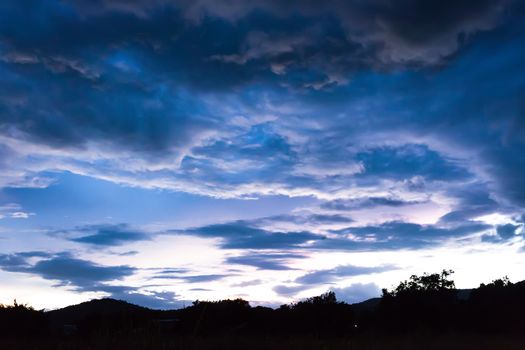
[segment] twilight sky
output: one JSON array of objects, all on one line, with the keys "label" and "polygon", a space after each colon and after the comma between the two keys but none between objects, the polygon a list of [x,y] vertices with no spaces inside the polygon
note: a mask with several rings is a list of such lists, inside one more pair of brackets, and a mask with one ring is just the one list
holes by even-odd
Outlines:
[{"label": "twilight sky", "polygon": [[0,302],[9,303],[15,298],[39,308],[56,308],[106,295],[155,308],[179,308],[190,301],[241,297],[255,304],[278,305],[334,289],[341,301],[356,302],[372,297],[410,274],[454,269],[457,287],[468,288],[507,275],[513,281],[525,279],[525,4],[510,0],[399,0],[287,0],[7,0],[0,4]]}]

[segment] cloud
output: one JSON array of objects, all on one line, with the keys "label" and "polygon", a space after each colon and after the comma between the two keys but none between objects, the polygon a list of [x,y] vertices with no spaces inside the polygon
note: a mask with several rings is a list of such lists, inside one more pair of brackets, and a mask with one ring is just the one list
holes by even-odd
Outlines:
[{"label": "cloud", "polygon": [[306,288],[305,287],[301,285],[295,285],[290,286],[286,285],[278,285],[273,288],[273,291],[279,295],[289,297],[293,296],[302,291]]},{"label": "cloud", "polygon": [[337,281],[337,279],[370,274],[379,273],[396,269],[396,267],[392,265],[388,265],[371,267],[348,265],[342,265],[331,269],[319,270],[310,272],[295,279],[294,282],[304,285],[316,285],[330,283]]},{"label": "cloud", "polygon": [[495,230],[492,234],[486,234],[481,237],[483,242],[494,243],[505,243],[514,238],[519,237],[523,240],[523,223],[515,224],[508,223],[503,225],[496,225]]},{"label": "cloud", "polygon": [[134,250],[132,251],[128,251],[120,253],[115,253],[116,255],[123,256],[133,256],[138,254],[139,252]]},{"label": "cloud", "polygon": [[256,280],[250,280],[230,285],[233,287],[247,287],[259,285],[264,283],[264,281],[259,279],[254,279]]},{"label": "cloud", "polygon": [[193,283],[210,282],[217,281],[229,276],[230,275],[218,274],[208,274],[204,275],[197,275],[185,276],[181,279],[188,283]]},{"label": "cloud", "polygon": [[311,246],[317,249],[367,250],[382,249],[420,249],[426,247],[439,245],[449,240],[466,237],[470,235],[481,233],[491,228],[490,225],[474,222],[470,222],[457,226],[422,225],[404,222],[395,221],[393,222],[386,222],[376,226],[362,226],[350,227],[332,232],[347,238],[335,238],[316,243]]},{"label": "cloud", "polygon": [[308,232],[274,232],[250,226],[246,223],[241,221],[231,223],[211,225],[179,231],[173,231],[179,233],[211,238],[222,238],[220,245],[222,249],[288,249],[298,247],[310,241],[321,240],[325,237]]},{"label": "cloud", "polygon": [[5,254],[0,255],[0,268],[6,271],[13,272],[27,273],[39,276],[47,280],[57,281],[60,286],[67,286],[75,288],[79,290],[93,290],[99,284],[113,281],[120,280],[133,274],[137,269],[126,265],[116,266],[107,266],[99,265],[90,261],[76,258],[69,253],[61,253],[55,254],[43,252],[21,252],[23,253]]},{"label": "cloud", "polygon": [[320,12],[314,1],[292,1],[285,4],[277,1],[233,1],[204,1],[193,3],[185,9],[191,18],[198,18],[204,14],[237,20],[255,9],[261,9],[282,15],[288,15],[295,11],[307,16],[316,16],[320,14],[327,14],[339,19],[349,38],[366,47],[375,48],[377,59],[385,63],[420,61],[426,63],[434,63],[443,57],[455,52],[460,44],[460,37],[465,36],[494,27],[498,18],[509,2],[505,1],[492,2],[488,1],[474,2],[466,0],[447,5],[437,1],[428,1],[423,4],[413,0],[403,1],[391,6],[383,1],[373,1],[363,4],[358,1],[327,1]]},{"label": "cloud", "polygon": [[233,264],[237,264],[251,266],[255,267],[261,270],[288,270],[293,269],[288,266],[288,262],[292,261],[296,259],[302,259],[307,257],[301,254],[293,253],[263,253],[249,252],[245,254],[240,256],[230,257],[226,259],[226,263]]},{"label": "cloud", "polygon": [[423,145],[415,145],[405,144],[405,145],[394,147],[381,147],[373,148],[357,154],[357,159],[362,162],[366,170],[358,175],[363,177],[378,176],[385,178],[404,179],[416,176],[420,176],[429,180],[439,179],[443,181],[448,181],[462,179],[466,179],[470,177],[468,170],[447,159],[438,153]]},{"label": "cloud", "polygon": [[251,222],[258,225],[269,225],[269,224],[282,222],[291,223],[298,225],[311,225],[346,224],[350,223],[354,221],[353,219],[347,216],[338,214],[315,214],[307,213],[305,214],[279,215],[252,220]]},{"label": "cloud", "polygon": [[180,274],[184,274],[190,271],[184,268],[164,268],[155,272],[155,277],[160,278],[168,277],[173,277]]},{"label": "cloud", "polygon": [[7,203],[9,204],[0,205],[0,219],[8,218],[15,219],[27,219],[31,216],[35,215],[34,213],[30,213],[23,210],[22,206],[16,203]]},{"label": "cloud", "polygon": [[505,225],[501,225],[497,227],[497,234],[503,239],[507,239],[511,238],[516,235],[517,229],[521,227],[521,225],[517,225],[507,224]]},{"label": "cloud", "polygon": [[[423,4],[414,0],[401,1],[392,6],[380,0],[367,2],[332,0],[325,3],[321,10],[314,1],[289,1],[285,3],[278,1],[178,1],[130,2],[108,0],[101,2],[94,6],[85,1],[76,1],[77,9],[84,14],[95,14],[99,16],[105,12],[131,13],[139,17],[153,16],[158,5],[173,5],[182,11],[185,17],[196,23],[203,23],[209,16],[222,18],[232,21],[241,22],[257,10],[283,18],[288,18],[293,14],[299,14],[308,18],[317,18],[327,16],[335,21],[344,29],[347,41],[357,43],[369,50],[376,60],[386,63],[422,62],[428,64],[435,63],[457,51],[465,37],[469,37],[477,32],[489,30],[494,27],[510,1],[476,1],[463,0],[450,4],[444,4],[438,1],[428,1]],[[263,57],[277,57],[291,53],[293,49],[300,52],[309,44],[300,40],[284,42],[274,37],[275,47],[267,46],[261,43],[261,38],[253,35],[247,38],[244,50],[239,53],[221,56],[225,60],[240,64]]]},{"label": "cloud", "polygon": [[[103,247],[118,246],[127,244],[139,241],[150,240],[152,235],[129,228],[127,225],[122,224],[118,225],[91,225],[79,227],[71,231],[66,232],[69,236],[72,232],[76,235],[81,235],[79,236],[68,239],[74,242]],[[64,234],[63,232],[59,232],[58,234]],[[55,232],[51,234],[57,234],[57,232]]]},{"label": "cloud", "polygon": [[454,188],[450,190],[458,202],[455,209],[440,218],[440,221],[444,223],[451,223],[455,222],[460,223],[466,220],[471,220],[484,215],[503,210],[496,200],[491,197],[490,191],[485,184],[476,183],[472,185],[463,186],[460,188]]},{"label": "cloud", "polygon": [[340,233],[348,233],[357,235],[361,237],[367,236],[379,239],[387,239],[390,237],[424,239],[440,239],[450,237],[459,237],[482,231],[491,227],[489,225],[473,222],[459,226],[445,227],[441,227],[437,225],[422,225],[411,223],[410,222],[387,222],[380,225],[374,226],[350,227],[339,232]]},{"label": "cloud", "polygon": [[343,211],[349,211],[359,209],[372,208],[378,206],[396,207],[400,207],[424,203],[423,201],[411,200],[405,200],[387,197],[365,197],[365,198],[346,200],[340,200],[328,201],[321,204],[321,208],[330,210]]},{"label": "cloud", "polygon": [[185,268],[163,268],[157,271],[153,274],[152,279],[162,279],[179,280],[188,283],[196,283],[217,281],[229,276],[225,274],[201,274],[197,275],[193,274],[189,274],[191,271]]}]

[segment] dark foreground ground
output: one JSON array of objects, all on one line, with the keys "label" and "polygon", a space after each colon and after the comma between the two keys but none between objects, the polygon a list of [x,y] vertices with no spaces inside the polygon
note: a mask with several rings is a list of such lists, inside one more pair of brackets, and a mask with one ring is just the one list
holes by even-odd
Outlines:
[{"label": "dark foreground ground", "polygon": [[283,350],[303,349],[308,350],[331,350],[348,349],[363,350],[388,349],[397,350],[426,349],[430,350],[445,349],[507,350],[525,350],[525,336],[518,336],[440,335],[418,335],[416,336],[397,336],[385,337],[363,336],[351,338],[342,338],[320,339],[313,337],[265,338],[222,338],[218,337],[201,339],[197,338],[175,338],[171,339],[155,338],[142,338],[122,340],[97,340],[85,341],[61,339],[48,339],[41,341],[35,340],[13,339],[2,342],[0,347],[5,350],[46,349],[60,350],[117,349],[141,350],[150,349],[199,350],[218,349]]}]

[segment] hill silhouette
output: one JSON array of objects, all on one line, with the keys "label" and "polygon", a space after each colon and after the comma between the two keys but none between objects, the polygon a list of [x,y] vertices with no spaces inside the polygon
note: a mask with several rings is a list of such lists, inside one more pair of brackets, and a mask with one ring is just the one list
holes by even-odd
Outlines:
[{"label": "hill silhouette", "polygon": [[124,301],[108,298],[102,298],[89,301],[46,312],[49,320],[54,323],[73,324],[87,317],[92,317],[93,315],[104,316],[121,313],[132,314],[145,314],[150,312],[153,310]]}]

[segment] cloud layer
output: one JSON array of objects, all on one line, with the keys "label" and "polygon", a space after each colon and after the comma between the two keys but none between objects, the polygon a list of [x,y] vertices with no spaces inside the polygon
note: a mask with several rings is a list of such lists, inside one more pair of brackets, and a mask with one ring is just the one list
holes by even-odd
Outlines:
[{"label": "cloud layer", "polygon": [[[455,71],[471,59],[467,53],[458,68],[448,67],[427,86],[418,74],[389,75],[374,78],[377,71],[404,69],[419,71],[423,68],[445,63],[468,42],[475,41],[479,34],[500,27],[511,4],[506,1],[459,2],[449,6],[437,1],[424,3],[406,0],[393,7],[381,0],[369,3],[329,1],[320,12],[313,3],[251,2],[143,2],[101,1],[94,5],[84,1],[52,2],[29,7],[12,3],[3,8],[1,48],[2,56],[2,120],[0,124],[2,151],[11,160],[2,178],[3,186],[46,186],[50,181],[39,174],[46,170],[70,171],[129,185],[184,191],[218,197],[245,197],[271,194],[310,195],[325,199],[356,196],[340,189],[343,184],[373,192],[379,184],[383,193],[415,177],[431,182],[438,180],[467,180],[474,170],[494,182],[493,188],[503,192],[505,198],[522,202],[515,189],[520,180],[511,174],[522,167],[521,157],[501,159],[503,153],[512,154],[524,141],[519,127],[510,135],[508,125],[520,126],[519,117],[519,79],[507,86],[506,108],[494,115],[503,101],[494,93],[484,106],[474,103],[490,92],[477,81],[496,73],[489,63],[482,76],[468,71],[464,87],[451,95],[443,84],[455,85]],[[476,146],[489,135],[480,129],[463,141],[458,138],[475,120],[508,121],[493,126],[490,144]],[[453,153],[437,139],[444,137],[462,151]],[[33,30],[22,33],[15,31],[24,22],[31,23]],[[460,112],[462,122],[447,127],[447,120],[457,120]],[[507,64],[519,59],[521,52],[514,52]],[[43,13],[54,21],[35,21]],[[485,162],[499,162],[495,168]],[[467,84],[479,87],[467,90]]]}]

